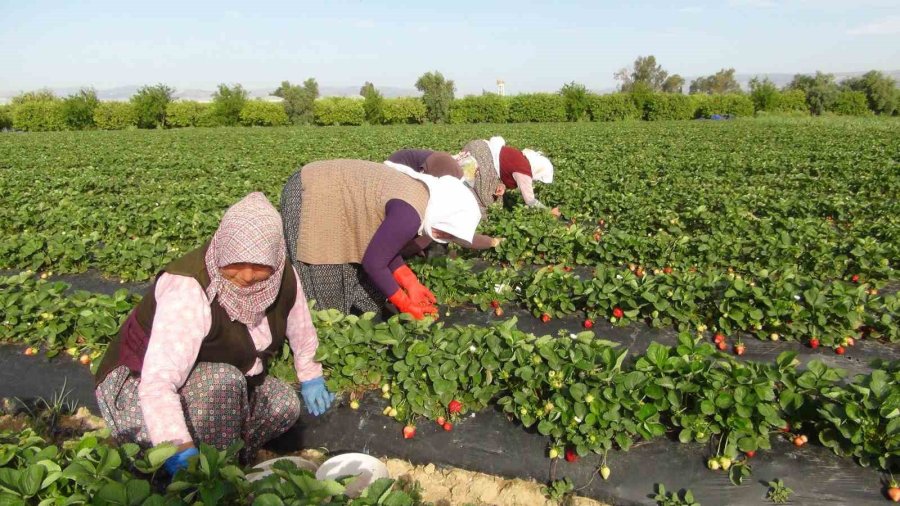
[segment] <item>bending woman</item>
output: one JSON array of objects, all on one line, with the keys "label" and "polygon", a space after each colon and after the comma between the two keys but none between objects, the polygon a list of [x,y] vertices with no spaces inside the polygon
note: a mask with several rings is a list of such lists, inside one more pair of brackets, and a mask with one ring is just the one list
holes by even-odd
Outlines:
[{"label": "bending woman", "polygon": [[[469,142],[463,149],[476,159],[477,165],[473,186],[481,207],[485,208],[500,201],[506,190],[519,189],[526,204],[530,207],[546,207],[535,197],[533,185],[534,179],[549,185],[553,180],[554,168],[549,159],[541,153],[529,149],[521,150],[508,146],[502,137],[497,136],[487,140],[477,140]],[[559,217],[559,210],[555,207],[550,212]]]},{"label": "bending woman", "polygon": [[281,205],[289,254],[307,289],[307,297],[316,300],[317,307],[337,309],[345,313],[382,310],[388,300],[400,311],[419,319],[436,311],[434,295],[420,283],[400,255],[403,245],[422,234],[440,243],[452,241],[469,246],[481,217],[473,194],[459,179],[448,176],[437,178],[416,172],[402,165],[395,169],[379,163],[357,160],[329,160],[310,163],[290,177],[283,190]]},{"label": "bending woman", "polygon": [[289,429],[300,415],[300,403],[294,388],[266,374],[269,360],[280,352],[286,340],[294,352],[294,363],[307,409],[316,416],[326,411],[334,397],[326,390],[321,365],[313,361],[318,342],[298,275],[287,259],[280,216],[262,193],[252,193],[227,210],[210,242],[165,266],[139,304],[129,315],[116,339],[109,346],[96,375],[96,395],[102,416],[117,440],[149,446],[172,441],[180,450],[164,465],[171,474],[187,466],[188,458],[197,453],[196,446],[200,441],[222,450],[241,439],[245,445],[241,458],[248,463],[263,444]]}]

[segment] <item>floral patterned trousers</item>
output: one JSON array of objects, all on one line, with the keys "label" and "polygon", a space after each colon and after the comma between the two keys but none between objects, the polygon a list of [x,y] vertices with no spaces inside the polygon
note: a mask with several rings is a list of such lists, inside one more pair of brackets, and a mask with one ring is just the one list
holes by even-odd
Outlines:
[{"label": "floral patterned trousers", "polygon": [[[180,390],[185,421],[195,443],[203,442],[222,450],[239,440],[245,441],[240,459],[247,463],[265,443],[288,430],[298,420],[301,407],[297,392],[287,384],[270,376],[249,394],[246,379],[238,369],[228,364],[199,362]],[[111,372],[95,390],[101,414],[118,442],[133,442],[145,447],[152,446],[144,421],[138,394],[139,376],[132,374],[126,366],[120,366]]]}]

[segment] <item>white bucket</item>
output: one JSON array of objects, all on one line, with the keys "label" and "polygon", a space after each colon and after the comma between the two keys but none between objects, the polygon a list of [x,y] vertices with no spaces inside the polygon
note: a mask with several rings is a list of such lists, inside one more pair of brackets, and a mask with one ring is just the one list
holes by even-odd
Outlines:
[{"label": "white bucket", "polygon": [[306,470],[316,474],[318,466],[314,463],[301,457],[291,456],[286,456],[268,460],[257,465],[246,475],[247,480],[253,482],[261,479],[273,474],[272,468],[277,461],[290,461],[294,463],[297,468]]},{"label": "white bucket", "polygon": [[387,467],[378,459],[362,453],[346,453],[329,459],[322,464],[316,472],[316,478],[320,480],[336,479],[348,476],[358,476],[347,486],[345,494],[349,497],[354,498],[359,496],[365,488],[375,481],[382,478],[389,478]]}]

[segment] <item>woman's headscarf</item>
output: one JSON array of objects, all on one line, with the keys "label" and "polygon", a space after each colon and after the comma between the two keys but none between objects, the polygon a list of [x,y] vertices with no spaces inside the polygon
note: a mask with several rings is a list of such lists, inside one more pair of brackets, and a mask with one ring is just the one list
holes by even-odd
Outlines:
[{"label": "woman's headscarf", "polygon": [[547,184],[551,184],[553,180],[554,168],[550,160],[540,152],[529,149],[524,149],[522,152],[530,164],[533,179]]},{"label": "woman's headscarf", "polygon": [[476,198],[472,192],[461,179],[451,176],[444,176],[439,178],[415,171],[405,165],[385,162],[385,164],[426,184],[429,191],[429,199],[419,232],[440,243],[444,243],[448,241],[434,237],[433,229],[438,229],[462,240],[471,243],[478,225],[481,219],[481,214]]},{"label": "woman's headscarf", "polygon": [[[254,192],[245,197],[226,211],[204,257],[211,283],[205,291],[210,302],[216,297],[231,319],[252,326],[259,324],[268,308],[278,296],[286,257],[286,251],[281,216],[262,193]],[[249,263],[268,266],[273,269],[273,274],[267,279],[247,287],[240,287],[224,278],[218,269],[235,263]]]}]

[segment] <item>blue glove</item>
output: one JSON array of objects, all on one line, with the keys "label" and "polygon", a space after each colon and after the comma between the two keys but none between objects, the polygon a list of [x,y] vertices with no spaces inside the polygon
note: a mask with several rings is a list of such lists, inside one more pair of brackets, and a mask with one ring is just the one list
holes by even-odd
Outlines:
[{"label": "blue glove", "polygon": [[190,447],[174,455],[166,460],[163,466],[170,476],[173,476],[180,470],[188,468],[189,458],[199,454],[197,447]]},{"label": "blue glove", "polygon": [[321,376],[301,383],[301,393],[305,404],[309,413],[315,416],[323,414],[330,406],[335,397],[332,393],[328,392],[325,383],[324,377]]}]

